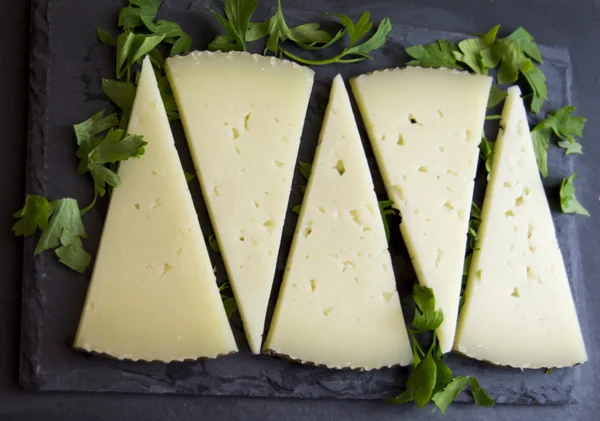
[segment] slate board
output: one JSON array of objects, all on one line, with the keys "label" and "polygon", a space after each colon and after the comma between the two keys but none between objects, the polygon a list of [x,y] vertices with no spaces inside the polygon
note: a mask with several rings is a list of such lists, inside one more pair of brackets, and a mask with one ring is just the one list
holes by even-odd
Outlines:
[{"label": "slate board", "polygon": [[[406,381],[408,369],[399,367],[365,372],[304,366],[282,359],[249,353],[238,315],[230,321],[241,352],[214,360],[176,363],[136,363],[80,353],[71,348],[88,285],[89,274],[79,275],[60,264],[51,252],[33,258],[35,239],[25,240],[20,382],[26,389],[38,391],[72,391],[310,398],[377,399],[398,395]],[[27,192],[56,198],[70,196],[88,204],[93,187],[89,178],[76,174],[75,141],[71,126],[101,108],[112,109],[100,86],[100,77],[113,77],[114,51],[96,41],[95,27],[114,29],[121,1],[75,2],[64,0],[32,0],[29,136],[27,150]],[[529,404],[560,404],[576,402],[581,368],[557,369],[546,375],[543,370],[526,371],[494,366],[451,354],[446,360],[456,374],[475,375],[498,403]],[[374,60],[352,65],[334,65],[318,68],[303,135],[299,160],[312,160],[333,76],[340,72],[346,79],[376,69],[399,66],[406,62],[404,47],[445,38],[457,40],[466,36],[420,28],[396,25],[386,46],[374,54]],[[195,41],[195,48],[205,48],[217,31],[215,20],[205,11],[204,1],[166,0],[158,16],[179,22]],[[571,69],[568,51],[542,46],[550,97],[547,109],[556,109],[570,102]],[[578,235],[572,218],[555,212],[555,222],[580,317],[586,314],[578,286],[582,281]],[[393,229],[391,251],[407,321],[412,317],[408,294],[415,277],[399,232]],[[572,161],[563,159],[560,150],[553,148],[549,157],[550,176],[545,182],[549,194],[554,198],[561,178],[573,172]],[[85,242],[86,248],[95,256],[108,201],[102,201],[84,217],[89,237]],[[267,323],[271,317],[296,221],[295,215],[290,213],[286,221]],[[197,182],[191,188],[203,231],[207,236],[212,230]],[[185,170],[193,168],[180,123],[172,124],[177,145]],[[389,15],[393,21],[399,10],[390,2],[370,2],[369,7],[376,21]],[[358,121],[378,193],[384,197],[381,180],[362,122]],[[285,8],[288,24],[297,24],[323,17],[313,13]],[[220,284],[226,276],[220,256],[212,255]],[[301,200],[297,173],[290,201],[290,208]],[[477,201],[482,198],[485,184],[481,167],[476,192]],[[363,7],[350,7],[343,11],[357,18]],[[473,399],[464,392],[456,400],[470,403]],[[493,123],[486,128],[489,138],[495,138]],[[255,16],[262,19],[268,11],[259,7]],[[315,1],[311,10],[327,12]]]}]

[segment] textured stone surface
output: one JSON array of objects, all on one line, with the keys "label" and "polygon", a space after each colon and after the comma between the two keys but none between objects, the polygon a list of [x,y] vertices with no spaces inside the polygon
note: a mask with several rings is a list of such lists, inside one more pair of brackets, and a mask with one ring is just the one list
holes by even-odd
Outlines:
[{"label": "textured stone surface", "polygon": [[[322,398],[380,398],[398,393],[405,381],[407,369],[398,368],[368,372],[338,371],[300,365],[267,356],[253,356],[248,353],[238,318],[231,321],[242,353],[216,360],[170,364],[121,362],[82,354],[70,349],[87,287],[87,277],[73,273],[58,263],[50,252],[32,259],[34,240],[25,241],[20,384],[31,390],[202,394],[209,395]],[[91,198],[91,182],[75,173],[75,147],[71,126],[98,109],[111,107],[100,89],[99,77],[113,77],[113,50],[98,43],[95,37],[95,27],[113,28],[121,1],[75,3],[64,0],[34,0],[33,21],[27,184],[28,192],[56,197],[73,196],[85,203]],[[518,403],[566,403],[575,401],[580,368],[553,371],[547,375],[541,370],[527,372],[491,366],[452,355],[450,365],[459,374],[476,373],[480,381],[499,402]],[[347,78],[374,69],[402,65],[405,61],[403,47],[456,35],[395,24],[391,41],[368,62],[350,66],[330,66],[319,69],[304,132],[300,160],[312,159],[332,77],[339,71]],[[203,2],[169,0],[160,15],[181,22],[202,49],[212,37],[214,22],[203,9]],[[574,217],[556,215],[560,242],[574,289],[580,316],[584,317],[578,232]],[[545,70],[549,80],[550,108],[557,108],[567,103],[570,97],[570,65],[568,53],[564,49],[544,48]],[[404,253],[400,235],[396,233],[392,247],[400,290],[406,295],[414,276]],[[84,219],[90,236],[85,245],[95,254],[106,208],[105,200]],[[572,172],[573,160],[564,160],[557,150],[548,160],[552,172],[547,185],[556,187],[557,179]],[[276,284],[280,281],[296,218],[291,213],[286,224]],[[402,21],[402,10],[391,1],[369,7],[376,16],[390,15],[393,21]],[[198,186],[192,188],[204,233],[210,232],[210,225]],[[184,168],[193,169],[180,126],[175,124],[175,133]],[[299,23],[316,15],[288,9],[289,23]],[[219,256],[212,256],[218,268],[217,276],[223,282],[225,273]],[[431,12],[447,25],[449,14],[432,7]],[[301,201],[296,179],[290,206]],[[375,181],[381,186],[372,156]],[[353,8],[345,4],[342,11],[351,12]],[[459,400],[469,401],[470,397],[464,393]]]}]

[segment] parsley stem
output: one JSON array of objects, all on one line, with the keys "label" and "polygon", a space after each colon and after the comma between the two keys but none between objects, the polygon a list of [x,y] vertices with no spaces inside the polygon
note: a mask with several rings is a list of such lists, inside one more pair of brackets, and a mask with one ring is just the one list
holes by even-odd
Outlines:
[{"label": "parsley stem", "polygon": [[335,63],[355,63],[366,60],[366,57],[357,58],[353,59],[342,59],[346,54],[347,49],[345,49],[339,54],[333,57],[328,59],[318,60],[311,60],[302,58],[291,53],[285,50],[281,49],[282,53],[287,57],[293,60],[306,65],[325,65]]},{"label": "parsley stem", "polygon": [[497,120],[501,119],[501,115],[490,115],[485,117],[485,120]]}]

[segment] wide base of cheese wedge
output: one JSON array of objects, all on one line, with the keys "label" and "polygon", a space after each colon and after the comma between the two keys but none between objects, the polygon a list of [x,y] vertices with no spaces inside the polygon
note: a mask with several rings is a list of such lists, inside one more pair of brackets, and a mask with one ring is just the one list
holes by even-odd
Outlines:
[{"label": "wide base of cheese wedge", "polygon": [[298,222],[284,278],[271,327],[264,348],[299,360],[327,366],[371,369],[400,364],[405,365],[412,363],[412,354],[398,295],[386,237],[368,165],[343,79],[338,75],[334,80],[316,154]]},{"label": "wide base of cheese wedge", "polygon": [[488,185],[482,211],[482,221],[478,233],[478,242],[472,258],[464,304],[461,311],[455,347],[457,351],[474,358],[502,365],[524,368],[563,367],[585,362],[587,356],[562,257],[557,241],[552,217],[538,170],[525,110],[518,87],[511,87],[508,91],[501,122],[501,128],[495,147],[490,181]]},{"label": "wide base of cheese wedge", "polygon": [[89,351],[108,354],[121,359],[169,361],[212,357],[233,352],[237,349],[218,290],[206,247],[175,145],[150,61],[145,59],[127,132],[144,136],[147,143],[144,155],[121,163],[118,173],[122,182],[113,192],[92,277],[74,346]]},{"label": "wide base of cheese wedge", "polygon": [[433,289],[436,302],[443,312],[444,321],[436,331],[443,353],[451,350],[454,339],[460,296],[466,239],[481,137],[491,81],[490,77],[443,69],[410,68],[385,70],[355,77],[351,82],[388,194],[403,218],[400,228],[420,283]]},{"label": "wide base of cheese wedge", "polygon": [[167,59],[166,70],[173,89],[211,219],[237,303],[251,350],[255,353],[260,352],[266,316],[297,155],[306,112],[313,83],[314,72],[308,68],[284,60],[246,53],[195,52],[183,57],[175,57]]}]

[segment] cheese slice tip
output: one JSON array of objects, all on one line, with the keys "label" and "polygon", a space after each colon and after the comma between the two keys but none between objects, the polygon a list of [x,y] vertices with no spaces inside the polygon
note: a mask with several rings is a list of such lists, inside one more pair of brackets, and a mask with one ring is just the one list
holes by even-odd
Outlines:
[{"label": "cheese slice tip", "polygon": [[178,106],[211,219],[242,319],[250,348],[255,354],[260,352],[267,311],[295,164],[308,103],[313,83],[314,71],[285,60],[239,52],[195,52],[183,57],[174,57],[167,60],[166,69]]},{"label": "cheese slice tip", "polygon": [[412,363],[412,354],[398,295],[384,228],[368,165],[343,79],[338,75],[334,80],[316,154],[298,222],[275,312],[265,345],[266,349],[302,361],[327,366],[371,369],[400,364],[405,365]]},{"label": "cheese slice tip", "polygon": [[556,236],[552,217],[537,166],[525,108],[518,87],[510,87],[504,107],[500,131],[494,149],[493,165],[482,211],[482,221],[478,233],[478,243],[474,252],[469,273],[464,305],[461,312],[455,346],[456,350],[468,356],[497,364],[523,368],[564,367],[586,362],[587,355],[563,260]]},{"label": "cheese slice tip", "polygon": [[150,60],[145,59],[127,132],[144,136],[147,143],[144,155],[121,163],[118,172],[122,183],[112,191],[108,213],[83,312],[74,344],[76,348],[110,355],[120,359],[170,361],[214,357],[238,350],[220,297],[204,240],[180,162]]},{"label": "cheese slice tip", "polygon": [[436,332],[443,352],[450,352],[454,340],[460,296],[467,231],[480,143],[491,81],[491,77],[444,69],[429,69],[410,67],[402,69],[390,69],[359,76],[350,81],[376,157],[388,195],[403,217],[400,228],[420,283],[434,290],[437,306],[443,310],[444,320]]}]

